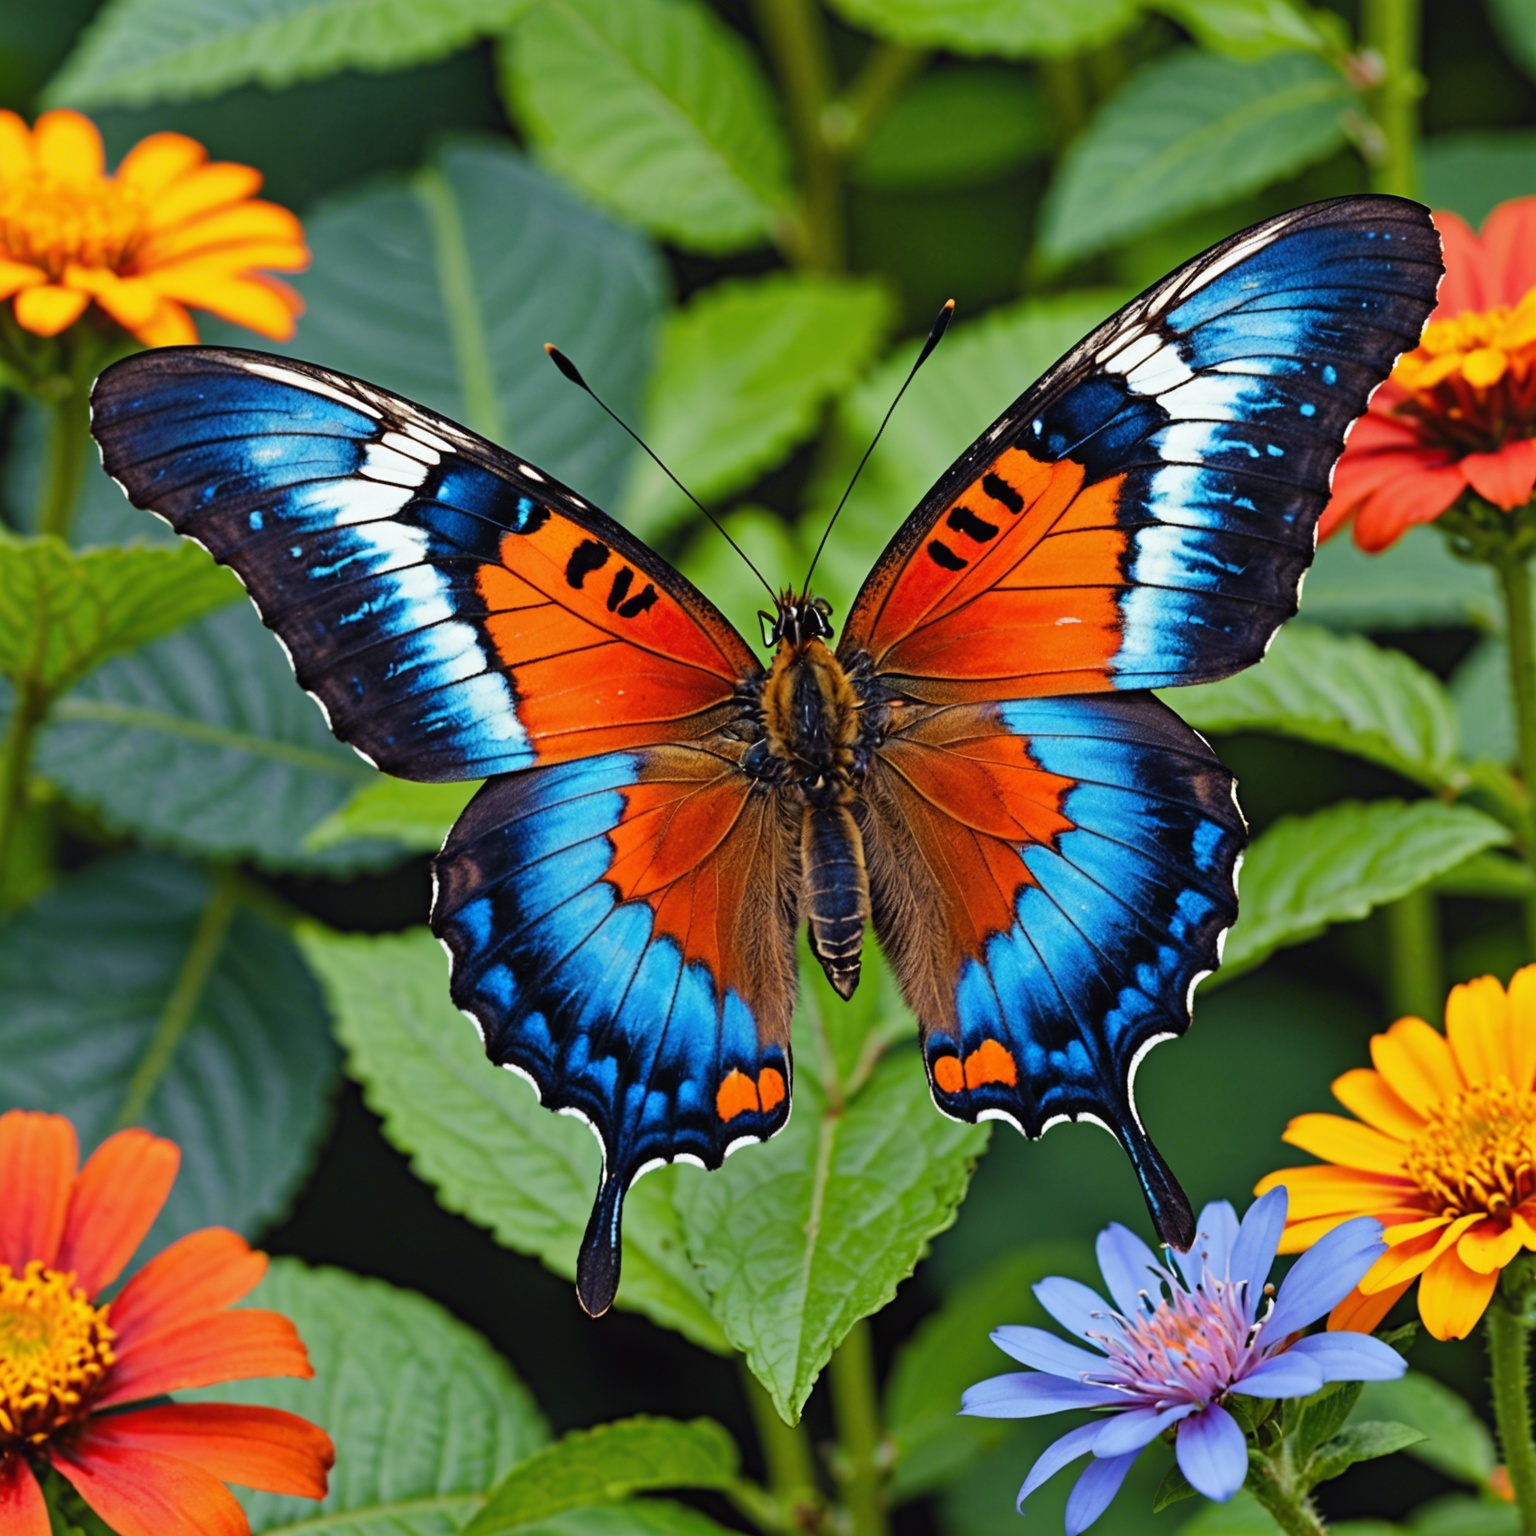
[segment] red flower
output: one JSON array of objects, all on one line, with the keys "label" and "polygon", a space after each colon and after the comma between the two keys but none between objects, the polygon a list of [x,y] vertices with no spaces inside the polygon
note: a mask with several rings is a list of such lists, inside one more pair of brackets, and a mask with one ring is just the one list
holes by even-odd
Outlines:
[{"label": "red flower", "polygon": [[0,1116],[0,1536],[49,1536],[50,1520],[35,1473],[50,1464],[120,1536],[249,1536],[248,1521],[225,1483],[322,1499],[335,1455],[328,1435],[303,1419],[274,1409],[214,1404],[169,1404],[116,1411],[166,1394],[241,1378],[313,1375],[304,1347],[290,1321],[268,1310],[228,1310],[258,1283],[267,1261],[233,1232],[213,1227],[188,1235],[152,1258],[105,1304],[94,1299],[118,1277],[158,1215],[176,1177],[180,1155],[175,1144],[138,1129],[114,1134],[79,1169],[75,1132],[63,1117],[13,1110]]},{"label": "red flower", "polygon": [[1328,537],[1353,515],[1355,540],[1362,549],[1379,553],[1415,524],[1436,520],[1468,489],[1499,508],[1509,511],[1530,502],[1536,483],[1536,196],[1502,203],[1488,218],[1479,237],[1455,213],[1437,212],[1433,217],[1443,241],[1446,270],[1435,309],[1418,348],[1404,355],[1353,430],[1334,476],[1332,497],[1320,524],[1321,537]]}]

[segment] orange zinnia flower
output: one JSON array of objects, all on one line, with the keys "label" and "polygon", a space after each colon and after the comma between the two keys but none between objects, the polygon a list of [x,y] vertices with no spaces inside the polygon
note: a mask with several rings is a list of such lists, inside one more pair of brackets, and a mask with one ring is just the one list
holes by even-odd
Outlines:
[{"label": "orange zinnia flower", "polygon": [[1343,1221],[1365,1213],[1381,1220],[1389,1249],[1330,1318],[1330,1326],[1370,1332],[1417,1278],[1419,1311],[1428,1331],[1440,1340],[1465,1337],[1482,1317],[1503,1269],[1523,1250],[1536,1250],[1536,965],[1518,971],[1507,992],[1490,976],[1453,988],[1447,1001],[1445,1036],[1417,1017],[1404,1018],[1370,1042],[1375,1069],[1350,1070],[1333,1083],[1333,1094],[1358,1120],[1327,1114],[1306,1114],[1291,1120],[1283,1139],[1328,1163],[1272,1173],[1257,1186],[1260,1193],[1282,1184],[1290,1191],[1289,1217],[1280,1252],[1302,1252]]},{"label": "orange zinnia flower", "polygon": [[105,1413],[174,1392],[241,1378],[313,1375],[303,1345],[289,1320],[268,1310],[227,1310],[258,1284],[267,1262],[232,1231],[210,1227],[175,1242],[141,1268],[109,1303],[95,1299],[120,1274],[161,1210],[180,1164],[177,1146],[141,1130],[125,1130],[104,1141],[80,1171],[74,1128],[62,1117],[14,1110],[0,1116],[0,1536],[49,1536],[50,1521],[35,1473],[50,1464],[120,1536],[249,1536],[248,1522],[225,1483],[322,1499],[334,1453],[328,1435],[305,1420],[275,1409],[217,1404],[169,1404]]},{"label": "orange zinnia flower", "polygon": [[1353,515],[1355,543],[1371,553],[1385,549],[1413,525],[1437,519],[1468,490],[1506,512],[1530,502],[1536,481],[1536,196],[1503,203],[1488,218],[1479,237],[1455,213],[1437,212],[1433,217],[1443,241],[1446,273],[1419,347],[1400,358],[1389,380],[1374,394],[1366,415],[1354,427],[1334,476],[1332,496],[1319,528],[1326,538]]},{"label": "orange zinnia flower", "polygon": [[14,296],[15,319],[38,336],[54,336],[77,321],[93,299],[112,319],[148,346],[195,343],[198,335],[185,305],[197,306],[276,340],[288,339],[303,304],[289,286],[256,270],[297,271],[309,263],[298,218],[278,205],[252,198],[262,182],[259,171],[233,163],[209,163],[203,146],[180,134],[159,133],[142,140],[124,158],[115,176],[105,175],[102,141],[94,123],[75,111],[44,112],[31,132],[14,112],[0,110],[0,300]]}]

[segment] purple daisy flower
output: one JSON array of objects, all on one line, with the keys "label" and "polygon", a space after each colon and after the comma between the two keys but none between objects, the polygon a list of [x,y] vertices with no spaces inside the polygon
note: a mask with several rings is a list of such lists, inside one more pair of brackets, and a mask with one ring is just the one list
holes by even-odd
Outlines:
[{"label": "purple daisy flower", "polygon": [[1225,1503],[1240,1490],[1248,1470],[1248,1450],[1243,1430],[1222,1404],[1229,1393],[1259,1398],[1306,1397],[1331,1382],[1395,1379],[1407,1368],[1397,1352],[1369,1335],[1339,1332],[1299,1338],[1299,1332],[1333,1309],[1385,1250],[1380,1222],[1365,1216],[1341,1224],[1298,1259],[1276,1294],[1266,1283],[1285,1223],[1288,1192],[1281,1186],[1253,1203],[1240,1224],[1229,1202],[1212,1202],[1200,1213],[1196,1246],[1164,1265],[1141,1239],[1117,1223],[1101,1232],[1097,1260],[1114,1304],[1075,1280],[1052,1276],[1033,1287],[1041,1306],[1092,1350],[1035,1327],[1003,1326],[991,1335],[1000,1348],[1032,1370],[991,1378],[966,1391],[961,1412],[984,1417],[1027,1418],[1076,1409],[1111,1410],[1056,1440],[1037,1460],[1020,1491],[1019,1504],[1058,1470],[1087,1453],[1093,1457],[1073,1488],[1066,1510],[1066,1536],[1078,1536],[1107,1508],[1139,1453],[1164,1430],[1176,1425],[1176,1459],[1189,1484],[1208,1498]]}]

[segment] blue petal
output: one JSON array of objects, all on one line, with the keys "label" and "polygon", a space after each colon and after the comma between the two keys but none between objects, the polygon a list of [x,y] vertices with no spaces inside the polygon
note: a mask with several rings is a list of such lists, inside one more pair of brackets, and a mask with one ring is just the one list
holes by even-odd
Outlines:
[{"label": "blue petal", "polygon": [[1173,1255],[1189,1288],[1194,1289],[1200,1281],[1203,1267],[1208,1267],[1216,1278],[1225,1278],[1230,1251],[1238,1231],[1238,1219],[1229,1201],[1213,1201],[1203,1208],[1197,1220],[1197,1241],[1188,1254]]},{"label": "blue petal", "polygon": [[1234,1282],[1247,1280],[1249,1298],[1256,1298],[1262,1290],[1274,1261],[1285,1223],[1288,1201],[1287,1191],[1282,1185],[1255,1201],[1245,1214],[1230,1253],[1228,1274]]},{"label": "blue petal", "polygon": [[1128,1318],[1145,1311],[1139,1293],[1158,1290],[1160,1269],[1155,1256],[1146,1243],[1121,1224],[1113,1223],[1100,1233],[1096,1245],[1098,1263],[1106,1283],[1119,1311]]},{"label": "blue petal", "polygon": [[1088,1452],[1102,1428],[1102,1422],[1097,1420],[1069,1432],[1048,1446],[1035,1462],[1021,1488],[1017,1502],[1022,1513],[1022,1506],[1026,1498],[1063,1467]]},{"label": "blue petal", "polygon": [[1246,1441],[1238,1425],[1220,1405],[1211,1404],[1200,1413],[1182,1421],[1177,1432],[1176,1453],[1178,1464],[1191,1486],[1206,1497],[1218,1502],[1227,1502],[1239,1491],[1246,1477],[1248,1462]]},{"label": "blue petal", "polygon": [[1059,1376],[1078,1379],[1086,1372],[1102,1371],[1106,1363],[1102,1354],[1094,1355],[1043,1329],[1024,1326],[1002,1326],[991,1333],[992,1341],[1013,1358],[1030,1367]]},{"label": "blue petal", "polygon": [[1265,1337],[1277,1339],[1308,1326],[1329,1311],[1347,1296],[1386,1248],[1381,1239],[1381,1224],[1373,1217],[1357,1217],[1338,1226],[1298,1259],[1282,1283],[1275,1307],[1265,1323]]},{"label": "blue petal", "polygon": [[1113,1500],[1138,1453],[1133,1452],[1116,1458],[1091,1460],[1079,1478],[1068,1500],[1065,1515],[1065,1536],[1078,1536],[1095,1522]]},{"label": "blue petal", "polygon": [[1117,1337],[1123,1332],[1109,1303],[1097,1292],[1079,1282],[1062,1277],[1049,1277],[1033,1286],[1034,1294],[1046,1311],[1060,1324],[1079,1337],[1092,1341],[1095,1335]]},{"label": "blue petal", "polygon": [[1233,1384],[1231,1390],[1244,1395],[1262,1398],[1285,1398],[1310,1396],[1321,1389],[1326,1379],[1318,1362],[1306,1356],[1287,1351],[1262,1362],[1240,1381]]},{"label": "blue petal", "polygon": [[1129,1410],[1095,1426],[1099,1432],[1093,1444],[1094,1456],[1101,1458],[1113,1458],[1142,1449],[1170,1425],[1194,1413],[1199,1405],[1186,1403],[1161,1411],[1149,1408]]},{"label": "blue petal", "polygon": [[1291,1347],[1289,1354],[1303,1354],[1315,1361],[1322,1370],[1324,1382],[1396,1380],[1407,1371],[1406,1361],[1394,1350],[1380,1340],[1368,1335],[1349,1332],[1333,1332],[1304,1338]]},{"label": "blue petal", "polygon": [[963,1396],[961,1412],[968,1415],[998,1418],[1029,1418],[1072,1409],[1119,1405],[1125,1403],[1125,1394],[1111,1389],[1062,1379],[1043,1373],[1025,1372],[1008,1374],[988,1379],[966,1390]]}]

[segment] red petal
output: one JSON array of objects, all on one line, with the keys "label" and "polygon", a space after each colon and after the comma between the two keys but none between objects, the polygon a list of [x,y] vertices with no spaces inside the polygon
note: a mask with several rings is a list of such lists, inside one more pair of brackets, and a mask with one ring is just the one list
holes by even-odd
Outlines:
[{"label": "red petal", "polygon": [[50,1536],[51,1526],[47,1509],[40,1488],[24,1459],[18,1452],[0,1457],[0,1536]]},{"label": "red petal", "polygon": [[1464,220],[1454,213],[1438,210],[1432,218],[1441,236],[1446,272],[1439,289],[1437,307],[1432,318],[1444,319],[1469,310],[1484,310],[1499,301],[1486,295],[1483,256],[1476,237]]},{"label": "red petal", "polygon": [[100,1442],[88,1429],[73,1446],[55,1443],[50,1449],[52,1464],[119,1536],[250,1536],[249,1524],[237,1500],[217,1479],[191,1463],[153,1452],[126,1449]]},{"label": "red petal", "polygon": [[0,1116],[0,1189],[6,1193],[0,1204],[0,1263],[19,1273],[33,1259],[51,1267],[56,1256],[78,1162],[78,1145],[72,1124],[61,1116],[13,1109]]},{"label": "red petal", "polygon": [[1481,245],[1488,284],[1494,294],[1492,302],[1514,305],[1536,284],[1536,196],[1509,200],[1495,208],[1484,223],[1481,234]]},{"label": "red petal", "polygon": [[323,1430],[296,1415],[271,1408],[221,1404],[179,1404],[99,1417],[91,1422],[91,1437],[97,1442],[167,1454],[193,1463],[220,1481],[275,1493],[322,1499],[327,1492],[327,1475],[336,1458],[332,1442]]},{"label": "red petal", "polygon": [[1461,468],[1468,482],[1478,494],[1504,510],[1512,510],[1529,502],[1536,487],[1536,439],[1526,439],[1507,444],[1495,453],[1469,455],[1462,459]]},{"label": "red petal", "polygon": [[184,1322],[224,1310],[245,1297],[259,1282],[268,1267],[266,1255],[252,1250],[240,1235],[223,1228],[206,1228],[181,1238],[153,1258],[129,1280],[110,1307],[110,1321],[119,1338],[119,1352],[131,1346],[136,1338],[156,1332],[176,1322]]},{"label": "red petal", "polygon": [[279,1313],[255,1309],[215,1313],[187,1323],[176,1323],[156,1333],[136,1336],[120,1350],[97,1405],[98,1409],[173,1392],[241,1379],[279,1376],[308,1378],[313,1375],[306,1351],[293,1324]]},{"label": "red petal", "polygon": [[1375,553],[1388,547],[1413,525],[1434,520],[1454,503],[1467,484],[1458,464],[1437,468],[1416,464],[1412,471],[1374,491],[1357,510],[1354,528],[1355,542],[1365,551]]},{"label": "red petal", "polygon": [[153,1224],[168,1196],[179,1166],[180,1152],[174,1143],[138,1129],[128,1129],[111,1136],[91,1155],[75,1183],[58,1252],[57,1269],[75,1272],[80,1286],[90,1297],[116,1279]]}]

